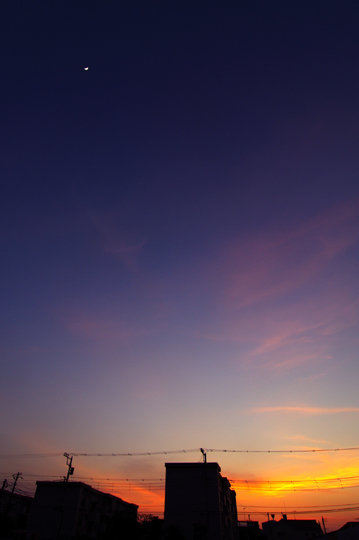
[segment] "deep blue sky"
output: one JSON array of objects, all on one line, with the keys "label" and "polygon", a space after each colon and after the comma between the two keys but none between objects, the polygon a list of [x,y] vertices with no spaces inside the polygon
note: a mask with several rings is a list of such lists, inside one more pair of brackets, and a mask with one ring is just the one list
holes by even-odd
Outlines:
[{"label": "deep blue sky", "polygon": [[[359,299],[357,272],[359,248],[359,104],[359,6],[358,2],[182,1],[108,2],[11,1],[0,3],[1,195],[0,199],[2,408],[1,428],[8,453],[56,451],[144,451],[204,446],[217,447],[282,447],[291,444],[356,446],[354,425],[359,409],[357,392]],[[339,476],[338,462],[313,464],[303,474]],[[266,479],[268,463],[251,462],[252,473]],[[283,466],[275,474],[298,474]],[[228,463],[233,475],[238,473],[236,461]],[[342,461],[340,474],[349,474]]]},{"label": "deep blue sky", "polygon": [[[107,208],[122,203],[132,217],[132,228],[141,235],[143,223],[166,241],[180,242],[190,231],[194,242],[205,241],[208,232],[225,235],[244,226],[256,226],[261,214],[264,220],[280,220],[279,214],[307,214],[352,196],[354,178],[325,178],[326,166],[355,159],[354,133],[338,133],[338,116],[347,111],[346,125],[357,112],[358,79],[358,41],[356,34],[359,9],[356,3],[314,2],[188,2],[104,2],[57,2],[3,3],[1,16],[2,84],[1,88],[4,165],[6,185],[5,211],[16,228],[42,227],[50,221],[67,220],[80,208]],[[328,124],[320,126],[307,150],[329,136],[334,149],[326,142],[321,163],[292,163],[291,178],[274,178],[272,158],[285,160],[288,148],[270,148],[278,134],[300,138],[306,119]],[[268,169],[250,178],[255,157]],[[356,130],[356,118],[346,129]],[[234,166],[248,174],[235,174]],[[170,224],[164,233],[163,220]]]}]

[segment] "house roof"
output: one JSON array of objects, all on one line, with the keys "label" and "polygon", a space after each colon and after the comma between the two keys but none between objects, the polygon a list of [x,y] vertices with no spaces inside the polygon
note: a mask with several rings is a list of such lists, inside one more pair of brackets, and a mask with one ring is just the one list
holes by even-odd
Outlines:
[{"label": "house roof", "polygon": [[[121,502],[123,504],[129,506],[138,508],[139,506],[133,503],[130,503],[112,494],[103,492],[98,490],[87,484],[83,482],[77,481],[70,481],[66,483],[67,489],[72,488],[84,487],[87,489],[104,497],[111,498]],[[64,485],[64,481],[37,481],[35,485],[42,486],[56,487]]]},{"label": "house roof", "polygon": [[308,530],[309,529],[317,530],[321,527],[320,526],[316,521],[317,520],[294,520],[282,519],[278,522],[281,523],[286,523],[292,528],[298,531]]},{"label": "house roof", "polygon": [[342,530],[347,529],[353,527],[359,527],[359,522],[348,522],[338,530]]}]

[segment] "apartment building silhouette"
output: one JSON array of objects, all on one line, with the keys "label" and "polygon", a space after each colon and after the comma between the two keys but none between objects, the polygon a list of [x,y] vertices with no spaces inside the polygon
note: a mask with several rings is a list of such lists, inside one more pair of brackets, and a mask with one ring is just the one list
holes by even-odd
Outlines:
[{"label": "apartment building silhouette", "polygon": [[235,491],[231,489],[230,482],[220,474],[221,469],[218,463],[205,463],[166,463],[165,518],[164,524],[166,528],[177,528],[185,540],[237,540],[238,523]]},{"label": "apartment building silhouette", "polygon": [[36,532],[39,540],[67,540],[71,538],[83,538],[87,540],[101,540],[112,517],[119,512],[125,512],[136,522],[138,506],[113,495],[101,492],[82,482],[38,481],[35,496],[31,508],[28,521],[28,530]]}]

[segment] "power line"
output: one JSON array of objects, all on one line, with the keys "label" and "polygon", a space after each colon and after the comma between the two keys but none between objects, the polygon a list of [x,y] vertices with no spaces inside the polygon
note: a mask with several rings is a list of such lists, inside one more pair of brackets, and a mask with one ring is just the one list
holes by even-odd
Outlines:
[{"label": "power line", "polygon": [[[282,513],[292,515],[299,515],[318,514],[339,513],[353,511],[359,511],[359,506],[347,508],[327,509],[322,507],[315,510],[298,510],[300,511],[294,510],[289,511],[287,510],[277,511],[277,513]],[[260,515],[265,515],[270,514],[276,512],[266,511],[254,511],[248,506],[245,507],[247,513],[247,509],[251,514]],[[238,509],[238,514],[241,515],[240,506]]]},{"label": "power line", "polygon": [[319,479],[313,479],[315,478],[310,479],[296,480],[256,480],[234,479],[228,479],[233,483],[239,482],[252,483],[261,483],[270,482],[274,484],[277,483],[298,483],[302,484],[307,483],[311,483],[315,481],[324,482],[328,482],[344,480],[358,480],[359,476],[351,476],[345,477],[339,476],[341,477],[335,476],[337,477],[331,477]]},{"label": "power line", "polygon": [[354,451],[358,451],[359,447],[352,447],[348,448],[335,448],[327,449],[323,448],[309,449],[287,450],[238,450],[214,449],[204,448],[186,450],[170,451],[143,452],[133,453],[112,453],[104,454],[96,453],[98,454],[84,453],[69,453],[70,455],[80,457],[112,457],[143,456],[175,454],[190,453],[195,453],[204,451],[214,453],[282,453],[304,453],[327,452]]},{"label": "power line", "polygon": [[[323,478],[295,479],[297,480],[285,479],[281,480],[269,479],[261,479],[257,480],[253,479],[248,480],[241,478],[229,478],[230,483],[237,485],[241,483],[244,485],[251,484],[264,484],[269,483],[274,485],[277,484],[311,484],[314,482],[320,483],[345,482],[350,481],[359,482],[359,475],[354,476],[339,476]],[[106,481],[111,482],[138,482],[157,483],[164,482],[166,478],[136,478],[114,477],[95,477],[79,476],[75,475],[76,481],[81,480],[88,480],[104,482]],[[22,477],[51,478],[57,478],[62,480],[64,476],[58,475],[50,475],[30,474],[23,473]],[[10,473],[0,473],[5,475]]]},{"label": "power line", "polygon": [[[253,453],[270,453],[274,454],[278,453],[283,454],[331,452],[354,451],[358,451],[359,447],[348,447],[344,448],[324,448],[302,449],[292,449],[266,450],[224,449],[202,448],[203,451],[214,453],[242,453],[246,454]],[[197,449],[189,449],[162,451],[144,452],[132,452],[118,453],[114,452],[110,453],[91,453],[69,452],[67,454],[73,457],[136,457],[145,456],[166,455],[195,453],[201,453],[201,448],[195,448]],[[1,454],[0,459],[29,458],[47,458],[63,456],[63,453],[40,453],[38,454]]]},{"label": "power line", "polygon": [[[343,477],[335,476],[337,477],[323,478],[315,478],[291,480],[255,480],[229,479],[232,484],[232,487],[237,490],[260,491],[269,491],[273,490],[278,491],[314,491],[326,489],[341,489],[357,487],[359,486],[359,476],[353,476]],[[311,488],[305,487],[309,485],[313,486]]]},{"label": "power line", "polygon": [[[252,484],[255,491],[267,491],[273,487],[275,489],[283,489],[301,491],[301,486],[315,485],[314,489],[317,490],[324,485],[324,489],[333,484],[336,489],[343,489],[349,487],[358,487],[359,481],[359,475],[354,476],[339,476],[323,478],[311,478],[291,480],[292,479],[269,479],[249,480],[241,478],[228,478],[232,485],[237,490],[241,488],[245,490],[249,489]],[[114,487],[128,487],[130,483],[145,486],[150,486],[153,488],[162,488],[165,482],[165,478],[134,478],[112,477],[99,477],[75,476],[73,481],[90,481],[99,485],[110,485]],[[63,476],[57,475],[44,475],[27,473],[23,473],[21,478],[47,478],[63,480]],[[0,473],[5,476],[10,473]]]},{"label": "power line", "polygon": [[68,453],[75,457],[132,457],[145,456],[164,455],[179,454],[196,453],[200,452],[200,449],[182,449],[184,450],[165,451],[143,452],[121,453],[102,453],[104,454],[98,453]]},{"label": "power line", "polygon": [[[27,474],[23,474],[22,476],[30,477],[45,478],[56,478],[63,479],[63,475],[57,475],[39,474],[33,474],[29,473]],[[11,473],[9,472],[0,472],[0,476],[4,476],[11,475]]]},{"label": "power line", "polygon": [[[111,453],[86,453],[68,452],[67,455],[74,457],[128,457],[145,456],[178,454],[200,452],[200,449],[192,449],[188,450],[184,449],[182,450],[166,451],[144,452]],[[47,458],[63,456],[65,453],[43,453],[41,454],[0,454],[0,459],[30,458]]]},{"label": "power line", "polygon": [[309,449],[285,450],[234,450],[212,449],[204,449],[208,452],[223,453],[282,453],[280,454],[287,453],[304,453],[327,452],[351,451],[359,451],[359,447],[350,447],[348,448],[333,448],[327,449],[323,448]]},{"label": "power line", "polygon": [[0,459],[5,459],[24,458],[46,458],[63,456],[63,453],[41,453],[37,454],[0,454]]},{"label": "power line", "polygon": [[[343,511],[347,509],[344,507],[355,507],[359,506],[359,503],[344,503],[340,505],[339,504],[327,505],[318,505],[288,506],[286,504],[286,509],[290,513],[298,508],[302,510],[307,509],[315,509],[313,508],[327,509],[334,508],[339,506]],[[267,509],[269,505],[246,505],[245,508],[248,509],[258,508],[259,509]],[[283,509],[283,506],[279,506],[275,507],[271,506],[272,509],[278,512]],[[240,508],[240,505],[237,506]]]}]

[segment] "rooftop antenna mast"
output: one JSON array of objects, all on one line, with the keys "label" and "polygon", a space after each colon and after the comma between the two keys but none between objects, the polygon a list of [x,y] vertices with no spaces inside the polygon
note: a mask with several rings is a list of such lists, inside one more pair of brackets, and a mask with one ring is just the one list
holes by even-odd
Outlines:
[{"label": "rooftop antenna mast", "polygon": [[64,453],[64,457],[66,457],[66,465],[68,466],[68,470],[67,475],[65,479],[65,482],[68,482],[69,478],[69,476],[74,474],[74,467],[72,467],[72,464],[73,456],[71,456],[67,453]]},{"label": "rooftop antenna mast", "polygon": [[207,458],[206,453],[203,448],[200,448],[200,450],[203,456],[203,462],[206,463],[207,463]]}]

